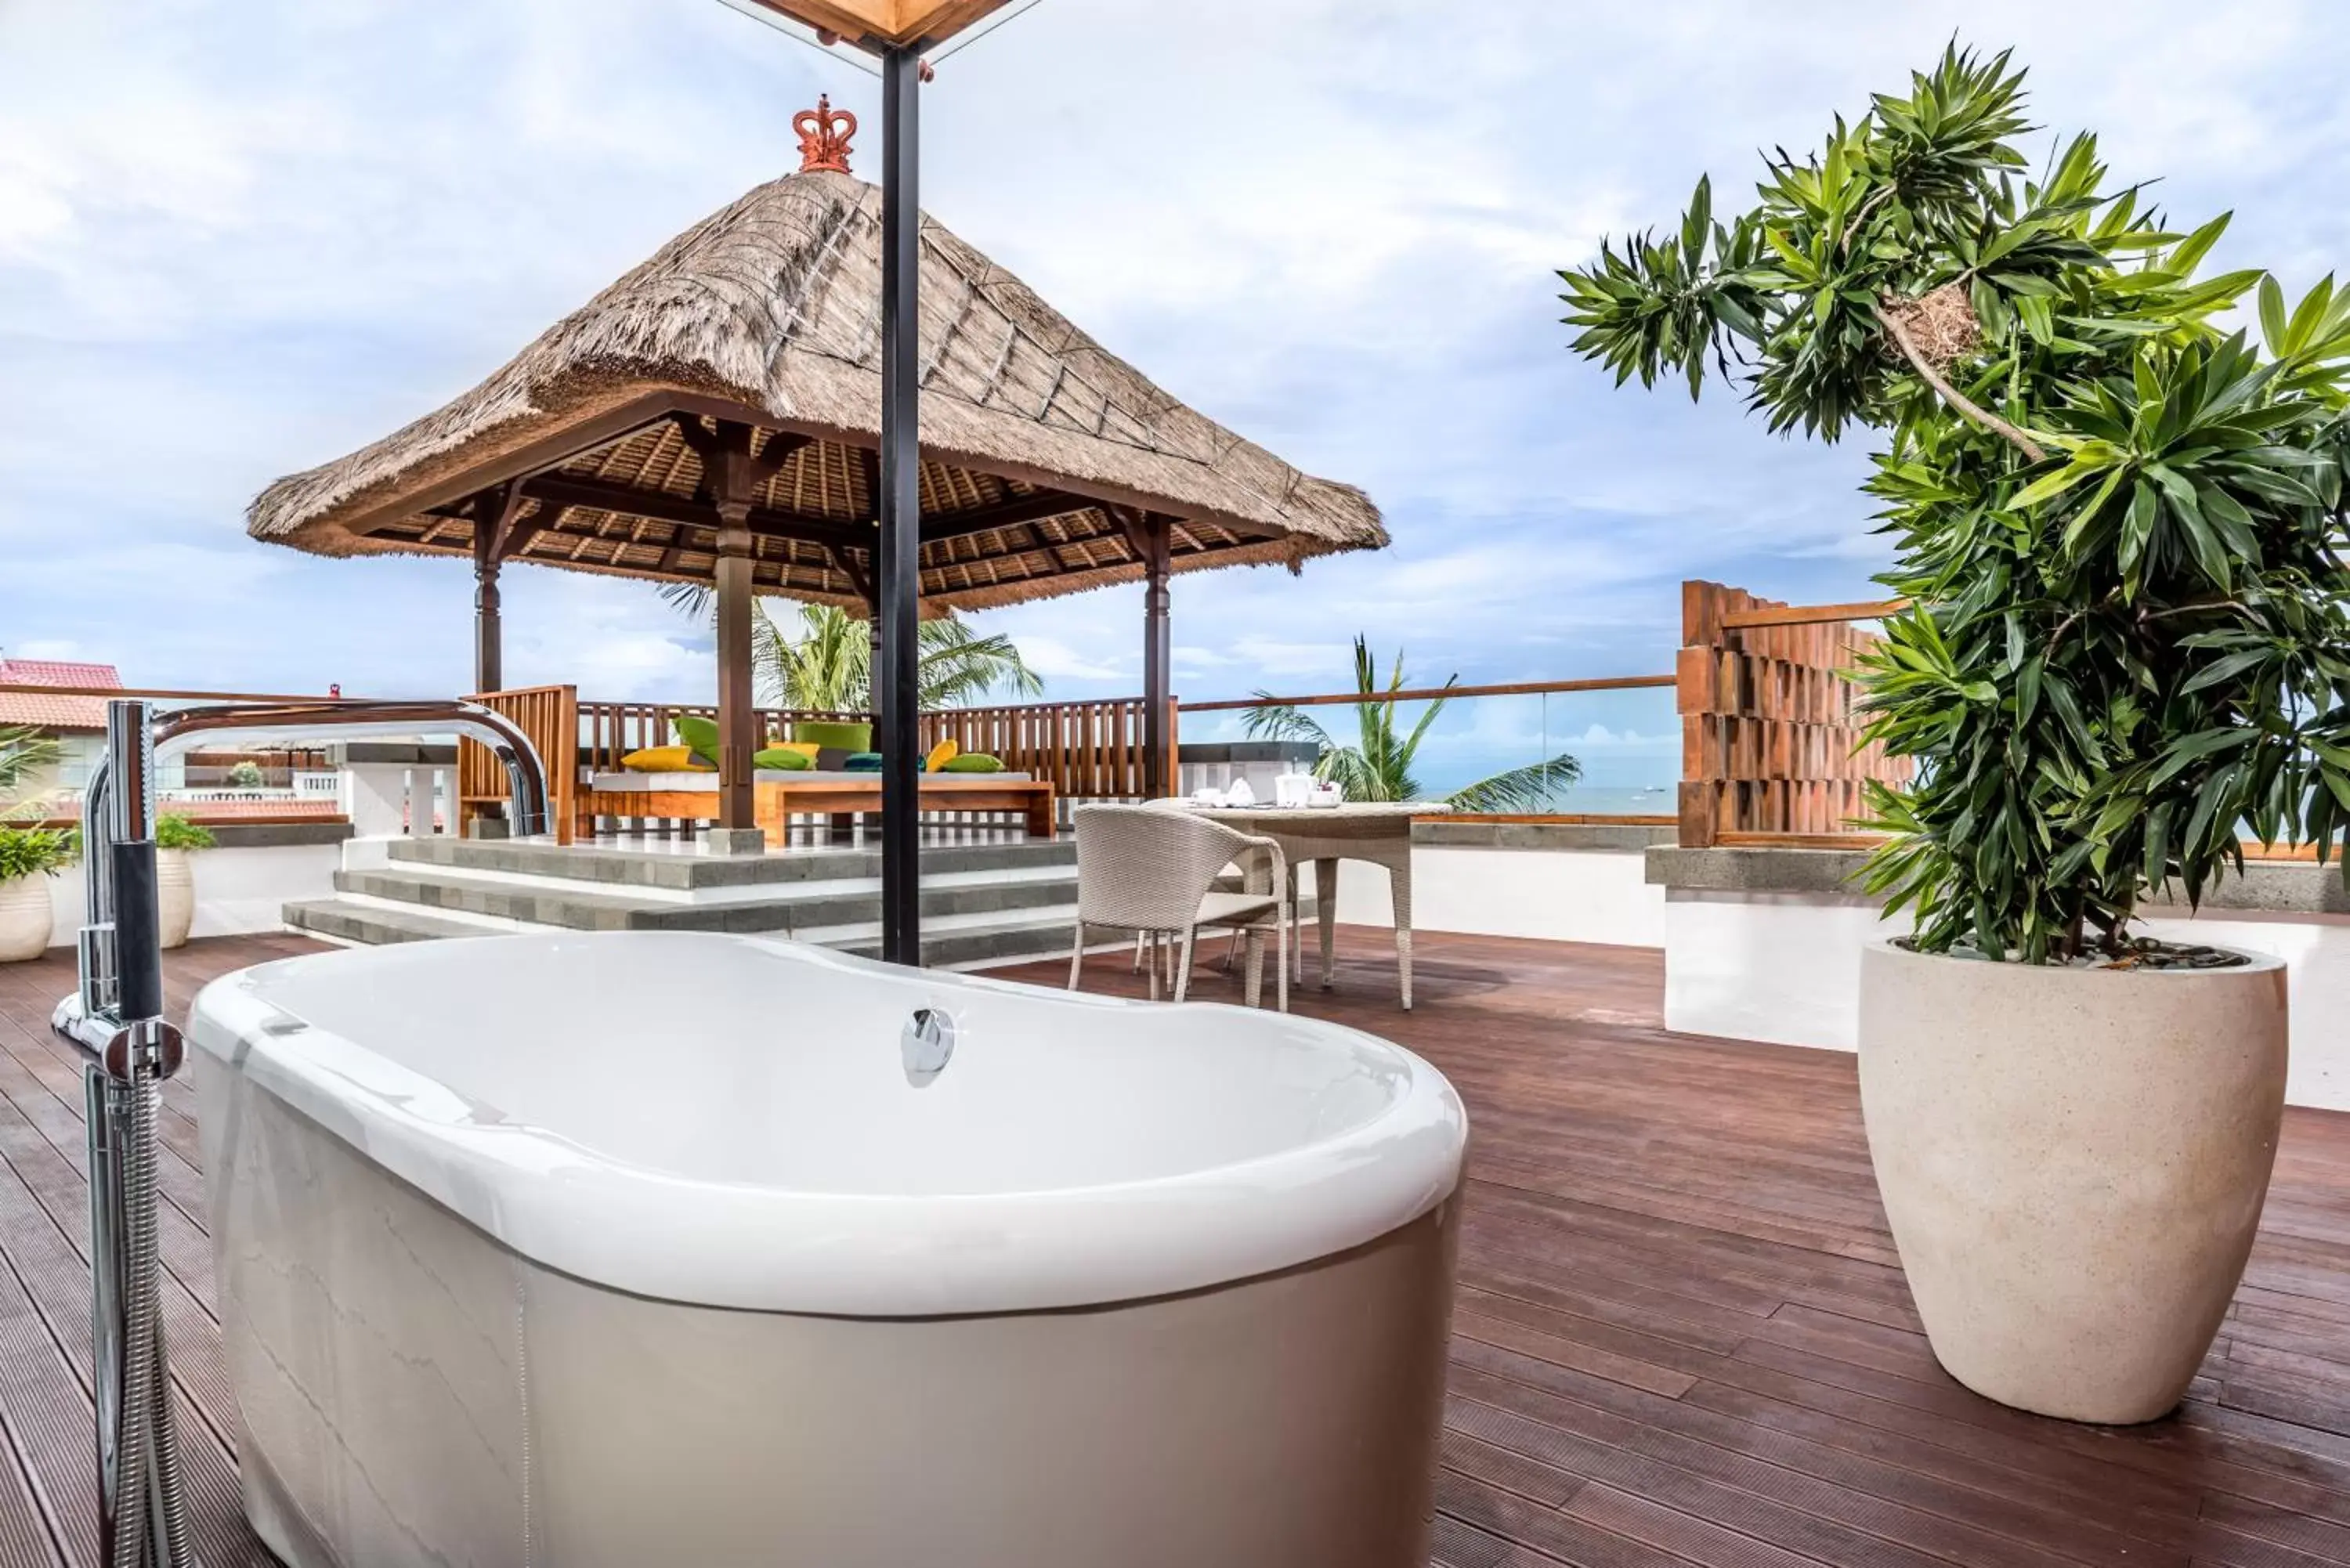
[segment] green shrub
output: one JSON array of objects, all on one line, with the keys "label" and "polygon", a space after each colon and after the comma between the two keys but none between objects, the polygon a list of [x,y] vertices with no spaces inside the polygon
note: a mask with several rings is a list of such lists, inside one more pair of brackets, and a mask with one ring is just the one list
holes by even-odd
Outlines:
[{"label": "green shrub", "polygon": [[158,849],[190,850],[206,850],[216,846],[216,839],[209,830],[181,815],[164,815],[158,818],[155,839]]},{"label": "green shrub", "polygon": [[[1856,425],[1879,443],[1868,490],[1900,556],[1881,581],[1909,602],[1863,672],[1873,736],[1920,764],[1913,788],[1872,790],[1876,823],[1894,835],[1868,865],[1867,886],[1915,914],[1917,947],[2047,963],[2121,952],[2145,892],[2176,878],[2192,901],[2242,858],[2239,835],[2314,844],[2322,859],[2350,816],[2350,576],[2341,557],[2350,518],[2350,292],[2324,280],[2295,306],[2263,271],[2201,272],[2227,219],[2180,233],[2147,206],[2141,186],[2109,189],[2094,136],[2076,136],[2033,177],[2020,70],[1953,49],[1900,94],[1882,95],[1808,157],[1769,156],[1759,207],[1717,223],[1704,182],[1677,231],[1636,236],[1566,278],[1576,348],[1626,378],[1685,377],[1692,395],[1717,368],[1779,431],[1799,429],[1830,441]],[[2251,302],[2266,352],[2220,317]]]},{"label": "green shrub", "polygon": [[77,836],[68,830],[0,826],[0,884],[36,875],[51,875],[74,859]]}]

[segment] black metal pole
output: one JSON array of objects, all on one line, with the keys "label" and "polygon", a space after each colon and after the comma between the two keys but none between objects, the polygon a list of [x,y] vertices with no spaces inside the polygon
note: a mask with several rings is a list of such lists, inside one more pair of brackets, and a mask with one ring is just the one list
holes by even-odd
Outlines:
[{"label": "black metal pole", "polygon": [[881,494],[877,593],[879,601],[880,643],[874,693],[882,757],[882,956],[886,961],[919,966],[921,961],[920,923],[919,574],[919,99],[920,54],[899,47],[883,54],[883,155]]},{"label": "black metal pole", "polygon": [[1169,585],[1170,543],[1169,519],[1153,514],[1145,518],[1140,528],[1145,546],[1144,732],[1146,766],[1145,796],[1159,797],[1174,793],[1170,700],[1171,674],[1170,610]]}]

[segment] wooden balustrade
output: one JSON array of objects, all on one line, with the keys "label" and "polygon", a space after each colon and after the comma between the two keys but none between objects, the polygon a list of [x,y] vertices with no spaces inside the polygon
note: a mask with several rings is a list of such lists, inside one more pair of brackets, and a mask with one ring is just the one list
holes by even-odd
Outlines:
[{"label": "wooden balustrade", "polygon": [[1682,846],[1711,846],[1731,836],[1767,835],[1841,837],[1865,812],[1866,782],[1906,783],[1914,775],[1909,759],[1888,756],[1878,743],[1864,742],[1852,667],[1878,639],[1847,618],[1894,613],[1898,603],[1803,607],[1784,606],[1711,582],[1690,581],[1683,586],[1683,639],[1677,668],[1677,705],[1684,725],[1678,836]]},{"label": "wooden balustrade", "polygon": [[[635,751],[677,743],[673,722],[680,717],[699,717],[716,722],[718,711],[714,704],[588,701],[578,704],[580,763],[595,771],[617,771],[621,758]],[[762,744],[788,738],[790,725],[802,721],[870,722],[871,715],[860,712],[763,708],[755,710],[755,727]]]},{"label": "wooden balustrade", "polygon": [[[559,844],[572,842],[580,780],[577,764],[578,710],[575,686],[562,685],[475,694],[468,699],[500,714],[522,732],[537,752],[546,772],[551,827]],[[461,738],[458,750],[457,821],[452,829],[463,835],[484,806],[506,800],[508,786],[504,768],[488,746]]]},{"label": "wooden balustrade", "polygon": [[[921,715],[920,736],[926,750],[951,737],[962,750],[995,755],[1010,769],[1052,784],[1061,800],[1133,799],[1174,791],[1171,747],[1168,777],[1154,790],[1148,779],[1141,698],[1097,701],[939,710]],[[578,831],[587,775],[619,770],[621,757],[638,750],[675,743],[674,722],[681,716],[717,717],[713,704],[582,701],[569,685],[479,694],[471,699],[505,716],[529,737],[546,766],[557,842],[570,843]],[[459,785],[467,817],[506,796],[504,771],[485,746],[461,741]],[[814,721],[869,722],[868,714],[791,709],[760,709],[757,726],[764,741],[787,739],[794,723]]]},{"label": "wooden balustrade", "polygon": [[939,710],[921,714],[920,733],[926,749],[952,738],[962,751],[996,755],[1008,768],[1053,784],[1060,800],[1114,800],[1144,798],[1176,793],[1176,704],[1170,700],[1167,776],[1154,784],[1149,777],[1144,732],[1145,699],[1120,699]]}]

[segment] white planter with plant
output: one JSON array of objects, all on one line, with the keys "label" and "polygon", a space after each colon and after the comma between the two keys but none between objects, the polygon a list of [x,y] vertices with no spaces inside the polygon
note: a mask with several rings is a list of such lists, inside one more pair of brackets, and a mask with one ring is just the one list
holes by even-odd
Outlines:
[{"label": "white planter with plant", "polygon": [[[1627,377],[1736,369],[1773,426],[1835,438],[1855,423],[1887,436],[1868,488],[1901,555],[1883,582],[1908,601],[1864,673],[1874,735],[1920,766],[1913,789],[1877,791],[1877,826],[1891,833],[1866,876],[1915,934],[1863,960],[1860,1096],[1886,1212],[1928,1334],[1947,1370],[1992,1398],[2048,1414],[2107,1423],[2151,1419],[2182,1397],[2241,1278],[2276,1149],[2285,1075],[2286,993],[2280,964],[2209,949],[2164,947],[2129,930],[2147,890],[2176,883],[2192,902],[2241,856],[2240,838],[2314,843],[2324,857],[2350,811],[2350,649],[2343,472],[2350,455],[2350,295],[2322,283],[2296,306],[2260,271],[2195,277],[2226,221],[2169,234],[2132,189],[2107,194],[2093,139],[2076,138],[2037,181],[2027,174],[2020,72],[1952,50],[1904,96],[1882,99],[1806,162],[1773,161],[1758,210],[1717,226],[1702,183],[1678,235],[1639,239],[1568,279],[1579,348]],[[2209,322],[2254,291],[2266,353]]]},{"label": "white planter with plant", "polygon": [[40,957],[49,946],[54,933],[53,909],[48,878],[73,858],[72,837],[68,832],[20,826],[0,826],[0,962],[22,961]]},{"label": "white planter with plant", "polygon": [[161,946],[168,950],[183,946],[189,939],[194,910],[193,854],[215,846],[216,841],[209,830],[177,815],[160,817],[156,827],[158,912]]}]

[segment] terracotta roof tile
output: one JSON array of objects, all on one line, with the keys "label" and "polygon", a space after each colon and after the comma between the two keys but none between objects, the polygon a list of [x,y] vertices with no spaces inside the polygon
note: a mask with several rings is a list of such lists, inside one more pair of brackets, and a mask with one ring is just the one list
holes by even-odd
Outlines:
[{"label": "terracotta roof tile", "polygon": [[[0,692],[0,726],[28,726],[44,730],[103,731],[106,722],[105,699]],[[123,681],[113,665],[72,661],[0,658],[0,685],[70,686],[99,692],[120,690]]]}]

